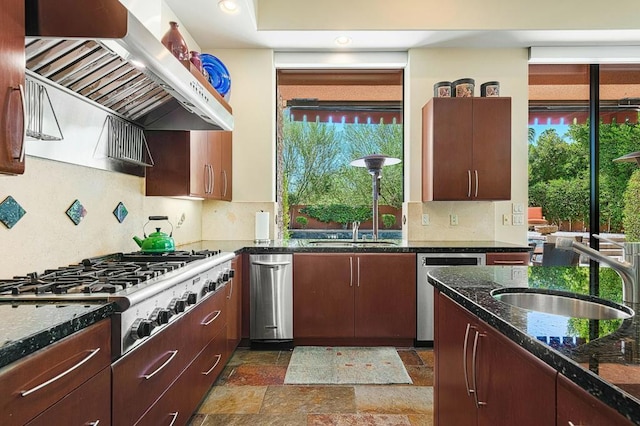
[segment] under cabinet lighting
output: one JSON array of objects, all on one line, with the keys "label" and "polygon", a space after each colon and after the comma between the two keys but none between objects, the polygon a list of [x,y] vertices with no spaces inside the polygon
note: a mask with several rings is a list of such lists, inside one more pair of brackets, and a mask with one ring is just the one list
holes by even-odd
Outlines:
[{"label": "under cabinet lighting", "polygon": [[350,37],[346,36],[340,36],[335,39],[335,43],[339,46],[346,46],[350,44],[351,44],[352,40]]}]

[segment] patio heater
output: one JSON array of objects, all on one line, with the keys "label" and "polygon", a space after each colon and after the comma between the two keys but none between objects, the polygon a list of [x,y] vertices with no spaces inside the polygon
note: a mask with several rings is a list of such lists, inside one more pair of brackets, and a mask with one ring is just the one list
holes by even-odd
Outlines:
[{"label": "patio heater", "polygon": [[380,183],[382,167],[397,164],[402,161],[399,159],[380,154],[372,154],[352,161],[350,165],[357,167],[366,167],[368,171],[372,176],[372,181],[373,201],[372,205],[373,217],[373,239],[374,241],[378,240],[378,201],[380,193]]}]

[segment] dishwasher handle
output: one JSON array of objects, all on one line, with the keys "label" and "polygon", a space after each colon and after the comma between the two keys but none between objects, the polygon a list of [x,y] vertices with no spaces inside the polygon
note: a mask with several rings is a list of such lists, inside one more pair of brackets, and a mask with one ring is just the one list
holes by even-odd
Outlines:
[{"label": "dishwasher handle", "polygon": [[255,265],[263,266],[271,268],[279,268],[283,266],[290,265],[291,262],[271,262],[259,261],[253,260],[251,263]]}]

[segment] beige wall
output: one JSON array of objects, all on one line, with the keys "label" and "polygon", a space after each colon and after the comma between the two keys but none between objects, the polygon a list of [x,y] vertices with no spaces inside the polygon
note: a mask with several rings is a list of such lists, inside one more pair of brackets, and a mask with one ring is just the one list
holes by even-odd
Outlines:
[{"label": "beige wall", "polygon": [[[409,51],[409,64],[406,71],[405,82],[406,123],[405,130],[405,198],[404,213],[408,217],[403,236],[410,240],[495,240],[525,244],[526,240],[526,226],[503,226],[502,221],[503,214],[511,214],[513,202],[527,204],[527,179],[528,61],[526,49],[414,49]],[[501,95],[512,98],[512,202],[426,202],[421,203],[421,145],[422,129],[421,108],[433,95],[433,85],[439,81],[452,81],[460,78],[473,78],[476,83],[476,95],[479,95],[479,85],[486,81],[499,80]],[[452,227],[449,223],[449,214],[458,214],[459,225]],[[420,221],[423,213],[429,214],[431,225],[423,226]]]}]

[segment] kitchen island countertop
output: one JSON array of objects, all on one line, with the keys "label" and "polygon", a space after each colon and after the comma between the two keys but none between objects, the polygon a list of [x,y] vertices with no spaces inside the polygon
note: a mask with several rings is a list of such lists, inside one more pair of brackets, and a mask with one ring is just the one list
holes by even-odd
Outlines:
[{"label": "kitchen island countertop", "polygon": [[[600,320],[597,335],[590,338],[589,329],[596,330],[597,321],[546,314],[516,307],[496,300],[491,294],[491,290],[508,287],[520,287],[588,294],[588,283],[589,269],[585,267],[569,267],[478,266],[442,268],[429,272],[428,280],[434,287],[504,335],[546,363],[584,389],[640,426],[640,319],[636,316],[623,320]],[[620,279],[610,268],[601,268],[601,292],[603,271],[613,276],[605,280],[605,291],[619,294]]]},{"label": "kitchen island countertop", "polygon": [[20,302],[0,302],[0,317],[3,325],[0,329],[0,368],[39,350],[91,325],[103,319],[110,317],[114,310],[113,304],[104,302],[54,302],[50,303],[18,301]]}]

